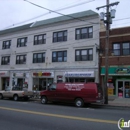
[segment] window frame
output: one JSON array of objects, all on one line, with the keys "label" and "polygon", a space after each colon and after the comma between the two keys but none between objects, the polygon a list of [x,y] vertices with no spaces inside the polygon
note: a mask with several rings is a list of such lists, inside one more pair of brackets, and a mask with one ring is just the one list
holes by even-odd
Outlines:
[{"label": "window frame", "polygon": [[[93,61],[93,48],[90,48],[86,49],[76,49],[75,52],[75,61]],[[86,55],[82,55],[82,51],[86,51],[87,52]],[[79,51],[79,58],[77,58],[77,56],[76,52]],[[89,51],[92,51],[92,54],[90,56]],[[83,59],[83,56],[86,56],[86,60]]]},{"label": "window frame", "polygon": [[[65,51],[53,51],[52,54],[52,62],[67,62],[67,50],[63,50]],[[61,52],[62,54],[62,56],[58,56]],[[56,54],[55,57],[53,56],[54,52]],[[61,58],[62,60],[61,61],[57,59]]]},{"label": "window frame", "polygon": [[[3,41],[2,48],[3,49],[10,49],[11,44],[11,40],[7,40],[7,41]],[[8,43],[6,42],[9,42],[9,45],[5,45]]]},{"label": "window frame", "polygon": [[[62,30],[64,31],[53,32],[53,43],[59,42],[63,42],[67,41],[67,30]],[[61,33],[63,35],[59,37],[58,35]],[[54,35],[55,35],[55,36],[54,37]],[[60,41],[60,39],[61,39],[61,40]]]},{"label": "window frame", "polygon": [[[41,63],[45,63],[45,52],[41,52],[43,53],[33,53],[33,63]],[[41,57],[42,61],[40,62],[38,62],[40,58],[38,58],[38,54],[42,54],[42,59]],[[36,62],[35,61],[34,55],[36,55]]]},{"label": "window frame", "polygon": [[[46,44],[46,34],[38,34],[40,35],[35,35],[34,38],[34,45],[37,45]],[[39,39],[40,36],[42,36],[42,38],[40,41]],[[35,39],[36,37],[36,41]],[[42,43],[41,41],[42,40]]]},{"label": "window frame", "polygon": [[[16,55],[16,62],[17,66],[19,64],[26,64],[27,58],[26,60],[27,56],[25,53],[24,55]],[[23,56],[23,60],[20,60],[20,58]],[[19,57],[19,60],[17,60],[18,58]]]},{"label": "window frame", "polygon": [[[114,55],[115,56],[125,56],[130,55],[130,44],[129,40],[128,42],[126,41],[124,42],[115,42],[112,44]],[[124,49],[123,47],[123,43],[124,44],[127,43],[129,44],[129,48],[128,49]],[[114,45],[116,44],[119,44],[120,45],[120,49],[114,49]],[[129,52],[128,54],[124,54],[124,50],[128,50]],[[120,53],[121,54],[117,54],[114,52],[118,50]]]},{"label": "window frame", "polygon": [[[93,26],[90,26],[88,27],[76,28],[75,31],[75,40],[86,39],[93,38]],[[86,29],[86,33],[82,33],[83,28],[84,29]],[[89,29],[92,29],[92,32],[89,32]],[[79,34],[76,32],[79,31]],[[86,35],[85,36],[85,34],[86,34]]]},{"label": "window frame", "polygon": [[[27,37],[22,37],[24,38],[18,38],[17,41],[17,48],[22,47],[26,47],[27,45]],[[24,39],[24,42],[21,41]]]},{"label": "window frame", "polygon": [[[9,65],[10,63],[10,56],[2,56],[1,59],[1,65]],[[7,61],[5,60],[7,57]]]}]

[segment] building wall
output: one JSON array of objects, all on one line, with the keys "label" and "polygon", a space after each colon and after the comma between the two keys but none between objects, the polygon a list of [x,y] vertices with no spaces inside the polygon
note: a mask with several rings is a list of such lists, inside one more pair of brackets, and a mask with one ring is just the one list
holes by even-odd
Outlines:
[{"label": "building wall", "polygon": [[[109,79],[111,80],[112,78],[112,82],[114,86],[113,94],[107,93],[111,96],[119,97],[119,91],[118,91],[121,84],[122,84],[123,88],[123,95],[122,97],[126,98],[126,96],[125,89],[126,91],[125,84],[127,84],[127,82],[130,86],[130,75],[129,71],[130,67],[130,59],[129,61],[130,55],[119,55],[121,56],[112,55],[113,51],[114,53],[113,47],[113,43],[122,43],[126,42],[130,43],[130,27],[123,27],[125,28],[120,28],[112,29],[110,30],[109,45],[109,53],[108,64],[109,68],[108,75],[108,81]],[[106,41],[105,36],[105,32],[100,32],[100,49],[102,50],[103,54],[103,55],[99,57],[100,59],[100,71],[101,69],[100,75],[101,73],[100,81],[102,84],[103,86],[104,82],[104,76],[105,74],[103,70],[104,70],[105,66],[105,45]],[[121,83],[122,81],[123,83],[123,84]],[[120,86],[119,84],[120,82]]]},{"label": "building wall", "polygon": [[[96,50],[97,46],[99,46],[99,29],[100,25],[98,24],[91,24],[89,23],[93,21],[96,23],[100,22],[99,21],[99,17],[97,16],[92,16],[94,17],[85,18],[81,18],[86,21],[72,20],[66,21],[52,24],[44,26],[41,26],[33,28],[33,27],[29,29],[10,33],[2,35],[0,35],[0,62],[2,56],[11,56],[10,61],[10,65],[0,65],[0,70],[3,71],[9,71],[9,75],[7,75],[11,78],[14,78],[13,77],[12,73],[17,72],[15,73],[20,72],[25,73],[29,72],[29,75],[32,76],[32,72],[36,70],[41,71],[51,71],[55,73],[54,78],[56,81],[56,76],[59,75],[63,75],[64,72],[69,71],[95,71],[95,81],[98,82],[98,56]],[[83,49],[86,48],[93,48],[93,61],[75,61],[75,50],[78,49]],[[75,29],[77,28],[86,27],[90,27],[88,26],[93,26],[93,38],[79,40],[75,40]],[[67,62],[52,62],[52,52],[55,51],[61,51],[63,50],[67,50]],[[54,43],[52,42],[53,38],[53,32],[62,31],[67,30],[68,32],[67,37],[67,41],[65,42],[60,42]],[[33,53],[37,53],[38,52],[45,52],[46,54],[45,59],[45,63],[32,63],[33,59]],[[46,34],[46,44],[34,45],[33,46],[34,36],[39,34]],[[27,59],[26,64],[20,65],[16,65],[16,55],[20,55],[18,54],[27,54]],[[17,48],[17,39],[20,38],[24,38],[22,37],[27,37],[27,46],[25,47],[21,47]],[[3,41],[8,41],[6,40],[11,40],[11,48],[9,49],[4,49],[3,51],[2,47]],[[31,86],[32,86],[32,78],[28,77],[28,81],[30,85]],[[10,78],[10,86],[12,81]]]}]

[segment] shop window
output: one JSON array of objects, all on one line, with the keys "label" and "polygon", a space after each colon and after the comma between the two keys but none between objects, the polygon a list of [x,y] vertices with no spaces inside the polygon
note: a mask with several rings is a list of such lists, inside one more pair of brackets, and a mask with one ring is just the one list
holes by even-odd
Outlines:
[{"label": "shop window", "polygon": [[11,40],[7,40],[9,41],[3,41],[2,49],[9,49],[11,45]]},{"label": "shop window", "polygon": [[27,37],[23,37],[25,38],[19,38],[17,41],[17,47],[23,47],[27,45]]},{"label": "shop window", "polygon": [[26,55],[17,55],[16,58],[16,64],[26,64]]},{"label": "shop window", "polygon": [[45,53],[34,53],[33,56],[33,63],[41,63],[45,62]]},{"label": "shop window", "polygon": [[1,65],[9,65],[10,63],[10,56],[5,56],[3,57],[2,57],[1,61]]},{"label": "shop window", "polygon": [[46,42],[46,34],[42,34],[40,35],[35,35],[34,38],[34,45],[45,44]]},{"label": "shop window", "polygon": [[83,27],[85,28],[80,28],[76,29],[76,33],[75,31],[76,35],[75,39],[77,40],[82,39],[92,38],[93,36],[93,27]]},{"label": "shop window", "polygon": [[52,52],[52,62],[66,62],[67,60],[67,51],[59,51],[55,52]]},{"label": "shop window", "polygon": [[93,59],[93,49],[79,49],[81,50],[76,50],[75,53],[75,61],[92,61]]},{"label": "shop window", "polygon": [[67,40],[67,30],[64,31],[56,32],[53,33],[53,43],[58,42],[68,41]]}]

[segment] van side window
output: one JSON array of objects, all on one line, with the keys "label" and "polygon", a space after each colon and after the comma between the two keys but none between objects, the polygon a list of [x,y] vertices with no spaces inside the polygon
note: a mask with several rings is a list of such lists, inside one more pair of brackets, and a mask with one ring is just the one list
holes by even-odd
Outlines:
[{"label": "van side window", "polygon": [[50,87],[50,90],[56,90],[56,84],[52,84]]}]

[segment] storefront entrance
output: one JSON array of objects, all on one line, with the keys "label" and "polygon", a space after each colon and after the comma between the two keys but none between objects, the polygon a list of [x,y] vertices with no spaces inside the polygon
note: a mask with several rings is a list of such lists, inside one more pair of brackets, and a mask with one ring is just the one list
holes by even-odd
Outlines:
[{"label": "storefront entrance", "polygon": [[130,80],[117,80],[117,91],[118,97],[129,98],[130,98]]},{"label": "storefront entrance", "polygon": [[4,77],[6,78],[1,78],[2,88],[2,90],[6,90],[4,89],[9,86],[9,77]]},{"label": "storefront entrance", "polygon": [[41,91],[42,90],[46,90],[48,83],[51,84],[53,83],[53,78],[33,78],[33,90]]}]

